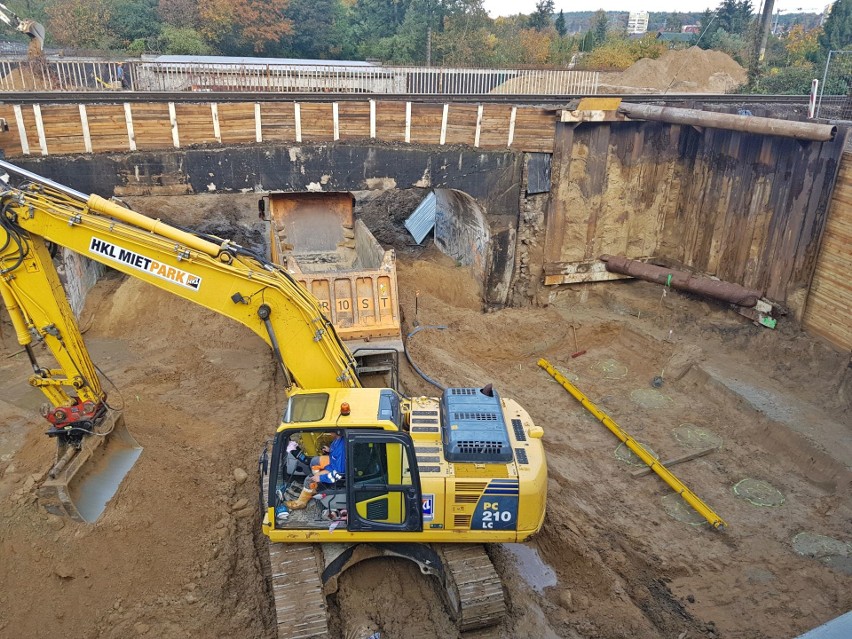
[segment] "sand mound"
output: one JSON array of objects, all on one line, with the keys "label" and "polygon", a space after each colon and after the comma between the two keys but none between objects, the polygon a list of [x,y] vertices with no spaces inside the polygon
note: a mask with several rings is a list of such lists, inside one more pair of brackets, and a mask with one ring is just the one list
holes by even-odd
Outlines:
[{"label": "sand mound", "polygon": [[611,77],[608,83],[610,88],[622,90],[628,87],[653,92],[666,91],[676,93],[723,93],[730,92],[747,80],[747,71],[728,55],[722,52],[691,47],[685,50],[669,51],[658,59],[643,58],[621,73]]}]

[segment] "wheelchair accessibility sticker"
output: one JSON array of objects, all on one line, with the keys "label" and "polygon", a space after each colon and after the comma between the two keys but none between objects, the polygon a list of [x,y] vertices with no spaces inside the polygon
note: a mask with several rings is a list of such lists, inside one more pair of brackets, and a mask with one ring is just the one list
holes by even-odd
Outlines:
[{"label": "wheelchair accessibility sticker", "polygon": [[423,521],[425,522],[432,521],[434,517],[434,494],[423,494],[422,497],[422,507]]}]

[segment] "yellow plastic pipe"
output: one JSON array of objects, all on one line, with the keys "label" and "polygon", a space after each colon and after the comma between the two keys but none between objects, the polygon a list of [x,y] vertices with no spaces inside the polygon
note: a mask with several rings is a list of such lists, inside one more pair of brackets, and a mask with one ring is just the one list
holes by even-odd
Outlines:
[{"label": "yellow plastic pipe", "polygon": [[602,411],[545,359],[540,359],[537,364],[547,372],[591,413],[622,441],[632,451],[659,476],[693,508],[707,520],[715,528],[724,527],[728,525],[708,506],[672,473],[613,421],[607,414]]}]

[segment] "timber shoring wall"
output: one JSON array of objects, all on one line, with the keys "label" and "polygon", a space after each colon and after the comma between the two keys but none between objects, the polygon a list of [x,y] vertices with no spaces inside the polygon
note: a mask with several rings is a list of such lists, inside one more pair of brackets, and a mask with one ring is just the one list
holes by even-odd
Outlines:
[{"label": "timber shoring wall", "polygon": [[300,103],[283,100],[279,102],[248,102],[168,103],[146,102],[82,105],[39,104],[33,105],[0,104],[0,117],[7,121],[10,130],[0,134],[0,148],[8,158],[24,155],[80,154],[95,152],[124,152],[148,149],[184,148],[200,145],[223,145],[262,142],[300,143],[363,140],[431,145],[466,145],[487,150],[509,149],[528,152],[551,152],[557,111],[550,109],[494,104],[429,104],[400,101],[327,102]]},{"label": "timber shoring wall", "polygon": [[545,272],[550,283],[559,283],[561,275],[571,263],[590,261],[605,253],[637,258],[655,257],[752,288],[762,289],[767,297],[790,308],[797,320],[801,319],[843,147],[843,135],[830,142],[800,142],[792,139],[708,128],[699,131],[692,127],[653,122],[558,125],[553,162],[553,189],[546,217]]},{"label": "timber shoring wall", "polygon": [[852,153],[846,152],[835,188],[804,317],[804,325],[806,329],[823,337],[845,350],[852,350]]}]

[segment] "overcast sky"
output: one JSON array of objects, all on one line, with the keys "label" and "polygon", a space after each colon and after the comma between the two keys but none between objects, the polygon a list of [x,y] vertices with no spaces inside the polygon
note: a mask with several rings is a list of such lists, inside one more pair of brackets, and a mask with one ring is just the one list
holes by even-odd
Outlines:
[{"label": "overcast sky", "polygon": [[[720,0],[644,0],[640,2],[636,0],[590,0],[580,5],[574,2],[555,0],[555,10],[571,11],[603,9],[609,11],[645,10],[654,12],[665,11],[702,11],[708,8],[715,8],[720,4]],[[520,13],[529,14],[535,10],[536,0],[484,0],[484,5],[491,17],[515,15]],[[804,12],[821,13],[823,8],[830,1],[802,0],[776,0],[775,9],[783,12]],[[762,6],[761,0],[752,0],[754,7]]]}]

